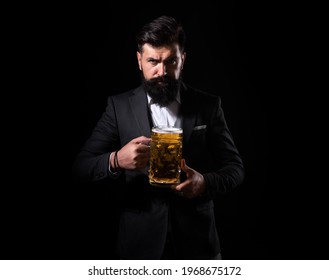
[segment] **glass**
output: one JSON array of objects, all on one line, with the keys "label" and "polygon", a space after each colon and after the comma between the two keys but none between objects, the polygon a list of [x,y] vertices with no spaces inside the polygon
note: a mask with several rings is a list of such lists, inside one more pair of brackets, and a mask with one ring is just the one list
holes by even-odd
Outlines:
[{"label": "glass", "polygon": [[149,181],[151,185],[161,187],[173,187],[180,183],[181,164],[182,154],[182,146],[183,130],[177,127],[163,126],[152,127],[150,149],[150,158]]}]

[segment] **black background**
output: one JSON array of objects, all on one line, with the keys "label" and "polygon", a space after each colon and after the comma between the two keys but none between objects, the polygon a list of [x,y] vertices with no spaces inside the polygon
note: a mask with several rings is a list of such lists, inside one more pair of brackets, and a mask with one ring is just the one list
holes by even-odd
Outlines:
[{"label": "black background", "polygon": [[310,74],[305,75],[309,61],[305,57],[305,38],[300,40],[299,34],[306,27],[293,16],[293,8],[282,5],[274,6],[260,2],[235,1],[219,3],[203,1],[203,5],[190,3],[180,4],[168,2],[157,4],[145,1],[138,4],[118,3],[114,6],[80,5],[47,6],[16,10],[8,24],[12,31],[9,35],[7,57],[9,61],[5,77],[8,86],[3,97],[4,163],[1,197],[2,237],[1,259],[109,259],[113,258],[114,218],[114,202],[109,189],[102,186],[92,188],[73,185],[70,173],[73,159],[106,107],[107,95],[119,93],[139,85],[139,74],[136,57],[135,32],[146,22],[163,14],[172,15],[182,22],[187,34],[187,58],[183,75],[185,82],[209,92],[220,95],[228,124],[245,163],[246,179],[242,186],[232,193],[217,200],[216,211],[224,259],[326,259],[327,231],[325,224],[327,205],[322,203],[324,183],[319,179],[322,165],[316,156],[322,147],[318,134],[318,122],[311,119],[320,109],[313,110],[314,90]]}]

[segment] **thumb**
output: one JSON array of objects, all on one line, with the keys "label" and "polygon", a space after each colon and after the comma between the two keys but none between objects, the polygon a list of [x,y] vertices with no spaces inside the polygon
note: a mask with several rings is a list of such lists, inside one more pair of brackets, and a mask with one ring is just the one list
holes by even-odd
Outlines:
[{"label": "thumb", "polygon": [[192,175],[193,171],[193,169],[187,166],[184,158],[183,160],[182,158],[181,163],[181,169],[185,172],[187,176]]}]

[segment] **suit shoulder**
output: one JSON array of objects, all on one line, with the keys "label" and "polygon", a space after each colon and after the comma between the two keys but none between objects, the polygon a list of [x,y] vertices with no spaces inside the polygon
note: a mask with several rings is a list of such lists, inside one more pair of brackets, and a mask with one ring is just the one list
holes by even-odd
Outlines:
[{"label": "suit shoulder", "polygon": [[221,100],[220,96],[212,93],[207,92],[189,85],[184,84],[185,89],[190,93],[188,94],[192,94],[196,97],[202,100],[209,102],[216,102],[217,100]]},{"label": "suit shoulder", "polygon": [[128,90],[124,92],[117,93],[109,96],[108,99],[109,100],[119,101],[120,100],[126,99],[133,94],[133,92],[137,89],[131,89],[129,90]]},{"label": "suit shoulder", "polygon": [[108,97],[108,101],[112,100],[117,101],[125,100],[126,99],[133,95],[138,94],[144,92],[143,88],[144,87],[140,86],[120,93],[113,94]]}]

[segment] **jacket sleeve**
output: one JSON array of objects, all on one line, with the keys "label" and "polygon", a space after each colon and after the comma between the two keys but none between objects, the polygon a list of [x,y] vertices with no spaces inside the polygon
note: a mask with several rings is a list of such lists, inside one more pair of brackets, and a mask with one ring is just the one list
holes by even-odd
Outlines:
[{"label": "jacket sleeve", "polygon": [[244,167],[242,159],[232,137],[231,133],[228,129],[221,104],[219,96],[214,107],[210,120],[210,127],[208,133],[208,143],[210,150],[212,161],[215,167],[215,170],[203,174],[206,184],[206,196],[209,196],[214,199],[218,194],[227,192],[231,190],[242,183],[244,179]]},{"label": "jacket sleeve", "polygon": [[87,183],[97,181],[106,178],[117,178],[109,172],[109,157],[112,151],[114,151],[119,148],[120,143],[118,133],[115,109],[112,97],[109,97],[108,100],[106,110],[105,110],[90,136],[83,146],[81,150],[76,157],[73,164],[72,171],[73,180],[82,183]]}]

